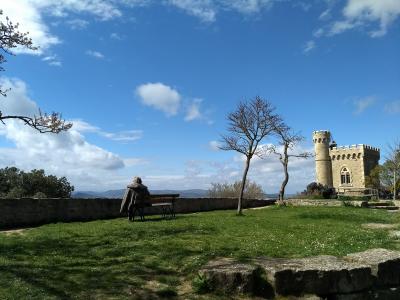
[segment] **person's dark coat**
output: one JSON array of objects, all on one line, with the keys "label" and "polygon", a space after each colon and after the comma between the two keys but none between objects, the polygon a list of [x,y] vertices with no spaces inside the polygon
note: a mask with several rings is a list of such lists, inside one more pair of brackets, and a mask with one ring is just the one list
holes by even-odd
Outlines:
[{"label": "person's dark coat", "polygon": [[129,185],[128,185],[121,203],[120,213],[127,211],[129,207],[132,207],[132,205],[140,206],[141,207],[145,206],[148,201],[150,194],[147,187],[144,185],[140,183],[133,183]]}]

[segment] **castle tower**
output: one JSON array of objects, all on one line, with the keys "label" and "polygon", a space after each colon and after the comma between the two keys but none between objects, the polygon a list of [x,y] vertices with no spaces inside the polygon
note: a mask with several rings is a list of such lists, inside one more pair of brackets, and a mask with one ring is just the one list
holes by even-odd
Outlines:
[{"label": "castle tower", "polygon": [[329,131],[319,131],[313,131],[313,139],[315,151],[316,171],[316,181],[331,188],[333,187],[332,170],[332,164],[331,159],[329,153],[329,146],[331,138],[331,135]]}]

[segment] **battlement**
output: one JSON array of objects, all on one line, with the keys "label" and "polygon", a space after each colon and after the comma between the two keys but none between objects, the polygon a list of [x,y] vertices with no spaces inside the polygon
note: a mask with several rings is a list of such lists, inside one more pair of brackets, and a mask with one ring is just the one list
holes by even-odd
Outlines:
[{"label": "battlement", "polygon": [[325,144],[326,147],[329,144],[331,139],[331,135],[330,131],[326,130],[320,130],[318,131],[314,131],[313,134],[313,142],[316,144]]},{"label": "battlement", "polygon": [[316,130],[318,131],[313,131],[314,136],[316,134],[329,134],[330,136],[330,131],[326,130]]},{"label": "battlement", "polygon": [[363,144],[356,144],[352,145],[342,146],[332,147],[331,150],[341,151],[339,150],[351,150],[355,151],[368,150],[375,152],[380,152],[380,149],[378,148]]}]

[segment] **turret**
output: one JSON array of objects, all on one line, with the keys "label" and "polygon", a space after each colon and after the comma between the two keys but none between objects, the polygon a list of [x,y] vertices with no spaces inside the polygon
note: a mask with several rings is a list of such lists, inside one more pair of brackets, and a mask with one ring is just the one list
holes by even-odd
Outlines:
[{"label": "turret", "polygon": [[331,159],[329,155],[329,150],[331,138],[331,135],[329,131],[324,131],[313,131],[313,139],[315,151],[316,173],[316,182],[327,186],[331,188],[333,187],[332,172],[332,166]]}]

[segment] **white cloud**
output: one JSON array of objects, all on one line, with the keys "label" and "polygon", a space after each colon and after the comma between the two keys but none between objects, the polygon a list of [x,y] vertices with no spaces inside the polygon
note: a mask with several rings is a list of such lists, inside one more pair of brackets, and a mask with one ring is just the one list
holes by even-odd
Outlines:
[{"label": "white cloud", "polygon": [[319,28],[317,29],[313,32],[313,36],[316,38],[318,38],[324,35],[325,31],[323,28]]},{"label": "white cloud", "polygon": [[333,34],[337,34],[356,27],[364,26],[368,26],[372,23],[379,23],[379,28],[371,31],[370,32],[371,37],[380,37],[385,35],[390,25],[392,25],[396,19],[400,18],[400,0],[349,0],[343,10],[343,15],[345,19],[334,23],[331,32]]},{"label": "white cloud", "polygon": [[[228,8],[233,9],[241,13],[247,14],[251,14],[258,13],[264,8],[270,8],[275,0],[223,0],[219,2],[221,2]],[[302,5],[303,3],[302,4],[298,3],[298,5]]]},{"label": "white cloud", "polygon": [[174,89],[162,83],[147,83],[137,87],[135,93],[140,99],[143,104],[154,108],[162,111],[168,116],[176,115],[180,107],[181,101],[181,95]]},{"label": "white cloud", "polygon": [[141,130],[128,130],[117,132],[107,132],[103,130],[98,127],[81,120],[72,120],[74,126],[73,126],[75,130],[81,133],[89,132],[90,133],[94,133],[98,134],[98,135],[109,139],[115,141],[126,142],[130,142],[138,140],[142,138],[143,136],[143,131]]},{"label": "white cloud", "polygon": [[[22,32],[29,32],[29,36],[31,37],[35,46],[40,46],[39,50],[35,51],[19,48],[13,50],[17,53],[23,53],[39,55],[43,54],[52,46],[60,43],[61,41],[58,37],[51,33],[49,28],[44,21],[44,15],[50,15],[54,17],[67,17],[70,13],[75,14],[84,13],[92,15],[102,20],[108,20],[122,15],[121,11],[119,10],[114,1],[106,0],[70,0],[66,1],[50,0],[5,0],[0,4],[3,11],[3,17],[8,16],[12,22],[20,24],[19,29]],[[73,28],[82,28],[87,25],[87,21],[80,19],[75,19],[65,22]]]},{"label": "white cloud", "polygon": [[346,20],[344,21],[339,21],[334,23],[331,28],[328,34],[329,36],[334,35],[342,33],[346,31],[354,28],[360,25],[360,23],[356,23]]},{"label": "white cloud", "polygon": [[320,14],[319,19],[322,20],[327,20],[331,18],[332,17],[331,14],[331,9],[329,8],[327,9]]},{"label": "white cloud", "polygon": [[354,114],[358,115],[362,113],[368,108],[375,104],[376,100],[377,99],[373,96],[369,96],[364,98],[363,98],[353,101],[353,105],[355,106]]},{"label": "white cloud", "polygon": [[47,62],[50,66],[55,66],[60,67],[62,66],[62,62],[58,59],[57,55],[50,55],[43,57],[42,60],[43,61]]},{"label": "white cloud", "polygon": [[49,47],[60,43],[60,39],[49,32],[49,29],[44,22],[38,6],[33,4],[36,2],[21,0],[15,0],[11,1],[2,1],[3,18],[7,17],[14,23],[19,23],[19,32],[29,32],[29,37],[31,37],[35,46],[41,47],[36,51],[29,50],[22,48],[17,48],[13,50],[16,53],[26,53],[39,55],[45,52]]},{"label": "white cloud", "polygon": [[[5,125],[0,126],[0,137],[5,138],[14,144],[14,147],[0,148],[0,168],[8,166],[15,166],[23,170],[44,169],[49,174],[53,174],[57,176],[65,176],[79,189],[89,189],[102,190],[124,186],[130,177],[117,174],[125,168],[143,163],[143,159],[137,158],[122,158],[118,155],[88,142],[82,134],[86,132],[105,133],[97,127],[83,121],[74,121],[74,125],[69,131],[58,134],[41,134],[17,120],[8,120]],[[0,100],[0,110],[5,114],[15,114],[31,116],[38,112],[38,105],[28,97],[26,84],[19,80],[12,80],[3,78],[0,83],[5,88],[11,88],[7,97]],[[116,140],[131,140],[137,138],[138,132],[129,131],[110,135],[106,137]]]},{"label": "white cloud", "polygon": [[185,121],[189,121],[198,120],[203,118],[203,116],[200,110],[200,106],[203,100],[201,99],[194,99],[187,109],[186,115],[184,119]]},{"label": "white cloud", "polygon": [[66,24],[69,25],[70,28],[74,30],[81,30],[86,28],[89,24],[89,22],[85,20],[81,19],[73,19],[66,21]]},{"label": "white cloud", "polygon": [[305,54],[307,54],[311,51],[316,48],[316,44],[315,41],[311,40],[307,42],[303,47],[303,53]]},{"label": "white cloud", "polygon": [[119,34],[114,32],[115,33],[111,33],[110,36],[110,38],[116,40],[122,40],[122,38]]},{"label": "white cloud", "polygon": [[386,104],[384,108],[385,112],[391,114],[400,114],[400,100],[396,101],[394,101]]},{"label": "white cloud", "polygon": [[171,5],[175,6],[189,14],[197,17],[204,22],[214,22],[216,18],[216,9],[213,4],[213,1],[209,0],[170,0],[167,2]]},{"label": "white cloud", "polygon": [[209,145],[209,149],[211,149],[213,151],[220,151],[220,149],[221,143],[218,141],[217,141],[213,140],[215,141],[210,141],[208,147]]},{"label": "white cloud", "polygon": [[94,57],[98,59],[104,59],[105,57],[101,52],[92,50],[87,50],[85,53],[90,56]]}]

